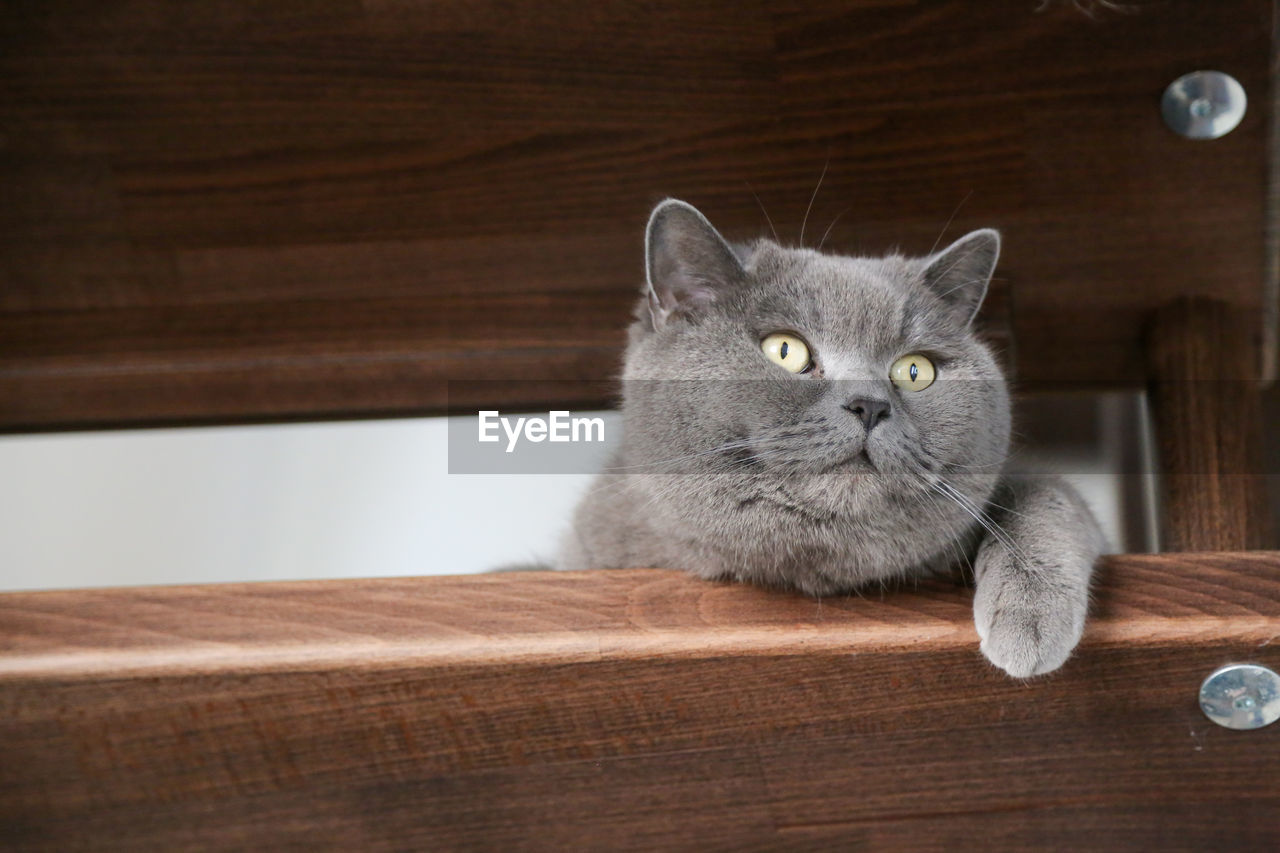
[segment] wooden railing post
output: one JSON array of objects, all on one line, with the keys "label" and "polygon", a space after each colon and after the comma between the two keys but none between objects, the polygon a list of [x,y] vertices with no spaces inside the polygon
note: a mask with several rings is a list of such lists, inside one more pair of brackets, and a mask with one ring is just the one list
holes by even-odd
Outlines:
[{"label": "wooden railing post", "polygon": [[1273,537],[1261,451],[1260,378],[1255,329],[1259,324],[1228,304],[1210,299],[1182,299],[1156,311],[1147,333],[1148,386],[1156,436],[1162,496],[1162,549],[1177,551],[1222,551],[1267,548]]}]

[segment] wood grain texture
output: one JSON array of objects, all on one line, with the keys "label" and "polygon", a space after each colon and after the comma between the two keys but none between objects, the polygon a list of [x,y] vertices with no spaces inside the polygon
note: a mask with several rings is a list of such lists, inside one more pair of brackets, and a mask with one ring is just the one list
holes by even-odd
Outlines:
[{"label": "wood grain texture", "polygon": [[[1210,294],[1249,309],[1260,306],[1271,5],[1267,0],[1136,2],[1136,13],[1083,15],[1069,3],[939,0],[609,3],[385,0],[211,0],[196,10],[174,0],[17,0],[0,9],[0,429],[443,411],[448,380],[506,380],[515,395],[486,403],[523,405],[519,380],[608,378],[615,372],[633,296],[642,276],[641,231],[649,206],[668,193],[692,200],[734,238],[767,233],[757,194],[784,240],[795,242],[817,177],[829,163],[805,236],[842,252],[927,251],[954,210],[949,236],[991,224],[1007,238],[998,287],[1007,295],[993,325],[1013,331],[1023,383],[1141,384],[1140,329],[1150,309],[1180,295]],[[1244,123],[1221,141],[1191,143],[1165,130],[1158,113],[1159,92],[1181,73],[1206,66],[1232,72],[1252,96]],[[602,402],[585,385],[579,403]]]},{"label": "wood grain texture", "polygon": [[1200,299],[1174,302],[1155,313],[1148,331],[1149,396],[1159,457],[1163,548],[1182,551],[1258,549],[1274,546],[1268,475],[1263,449],[1260,379],[1253,356],[1258,343],[1250,338],[1255,329],[1250,319],[1221,301]]},{"label": "wood grain texture", "polygon": [[864,598],[810,599],[652,570],[27,593],[0,596],[0,833],[13,849],[221,848],[322,846],[367,849],[955,849],[960,848],[1273,849],[1280,840],[1280,789],[1264,781],[1280,775],[1280,725],[1247,734],[1220,729],[1201,716],[1195,696],[1202,678],[1223,662],[1250,660],[1280,667],[1280,552],[1111,557],[1102,565],[1093,615],[1080,650],[1057,675],[1015,683],[986,664],[977,651],[969,589],[942,581]]}]

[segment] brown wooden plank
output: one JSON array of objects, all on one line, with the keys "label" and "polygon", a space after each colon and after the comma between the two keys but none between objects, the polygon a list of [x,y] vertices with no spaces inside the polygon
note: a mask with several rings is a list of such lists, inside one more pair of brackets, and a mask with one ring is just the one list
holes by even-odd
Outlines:
[{"label": "brown wooden plank", "polygon": [[1172,550],[1222,550],[1272,547],[1274,540],[1262,435],[1260,377],[1254,367],[1257,342],[1251,338],[1253,322],[1222,302],[1201,299],[1175,301],[1156,313],[1147,334],[1147,354],[1151,378],[1149,393],[1159,455],[1163,547]]},{"label": "brown wooden plank", "polygon": [[[504,408],[611,407],[619,394],[615,367],[602,376],[602,365],[614,365],[637,294],[630,289],[611,292],[481,293],[432,298],[411,296],[354,302],[318,299],[285,303],[228,301],[199,306],[101,309],[88,313],[41,312],[14,316],[0,348],[0,431],[47,428],[66,405],[78,410],[76,426],[113,425],[122,406],[137,405],[134,425],[334,416],[329,401],[343,399],[346,414],[381,415],[469,411],[501,404]],[[987,297],[983,330],[1007,363],[1011,347],[1006,289],[998,287]],[[548,342],[544,335],[548,326],[564,329],[564,338]],[[369,328],[382,330],[371,341]]]},{"label": "brown wooden plank", "polygon": [[925,850],[976,844],[995,850],[1086,842],[1090,849],[1203,849],[1207,842],[1256,849],[1280,842],[1280,789],[1261,782],[1280,773],[1280,725],[1249,733],[1220,730],[1201,715],[1195,695],[1202,678],[1223,662],[1251,659],[1280,669],[1280,552],[1116,556],[1105,559],[1082,648],[1058,674],[1028,682],[1011,681],[979,657],[967,589],[940,581],[874,596],[815,600],[652,570],[18,593],[0,596],[0,829],[15,848],[72,849],[302,845],[453,849],[887,847]]},{"label": "brown wooden plank", "polygon": [[[545,299],[558,308],[530,338],[517,302],[461,316],[452,327],[471,371],[488,378],[559,378],[570,363],[595,380],[615,372],[631,295],[641,279],[640,234],[649,205],[668,193],[692,200],[734,238],[767,233],[757,194],[784,241],[797,241],[817,175],[829,167],[804,231],[838,251],[927,251],[958,204],[949,235],[983,225],[1005,230],[1004,279],[1024,384],[1142,384],[1141,328],[1150,310],[1176,296],[1209,294],[1251,310],[1261,306],[1271,4],[1265,0],[1168,0],[1085,16],[1071,3],[879,2],[679,3],[471,2],[214,0],[197,11],[173,0],[82,2],[5,3],[0,22],[0,342],[39,339],[30,353],[10,343],[0,357],[0,425],[16,428],[430,411],[443,408],[432,388],[465,376],[449,361],[417,360],[411,382],[396,358],[406,336],[428,342],[452,300],[502,293]],[[1244,123],[1223,140],[1190,143],[1164,129],[1158,95],[1173,78],[1195,68],[1220,68],[1237,76],[1251,96]],[[276,344],[273,328],[289,341],[293,369],[313,380],[281,383],[273,366],[247,367],[242,352]],[[418,306],[400,315],[379,309],[397,300]],[[505,374],[515,349],[527,371]],[[243,324],[245,315],[260,317],[259,336]]]}]

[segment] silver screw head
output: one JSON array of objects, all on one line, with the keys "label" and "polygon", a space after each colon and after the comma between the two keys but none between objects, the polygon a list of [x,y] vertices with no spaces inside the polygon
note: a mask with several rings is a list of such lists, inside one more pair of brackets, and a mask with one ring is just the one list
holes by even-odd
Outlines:
[{"label": "silver screw head", "polygon": [[1222,667],[1210,674],[1201,685],[1199,696],[1201,709],[1210,720],[1224,727],[1239,730],[1250,730],[1264,727],[1280,719],[1280,676],[1269,668],[1255,664],[1231,664]]},{"label": "silver screw head", "polygon": [[1175,132],[1190,139],[1216,139],[1230,132],[1240,123],[1246,111],[1247,97],[1241,84],[1229,75],[1219,71],[1202,70],[1183,75],[1167,87],[1162,98],[1162,113],[1165,123]]}]

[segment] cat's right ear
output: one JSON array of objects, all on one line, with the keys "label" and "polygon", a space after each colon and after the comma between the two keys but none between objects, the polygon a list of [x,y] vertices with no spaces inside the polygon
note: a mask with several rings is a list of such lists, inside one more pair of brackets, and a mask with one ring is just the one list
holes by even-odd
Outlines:
[{"label": "cat's right ear", "polygon": [[989,228],[972,232],[962,237],[940,252],[924,259],[924,281],[956,314],[964,324],[971,324],[985,297],[1000,254],[1001,242],[999,232]]},{"label": "cat's right ear", "polygon": [[673,316],[694,314],[717,299],[720,294],[740,283],[746,274],[734,251],[720,234],[698,210],[683,201],[667,199],[656,206],[651,215],[646,232],[646,256],[647,298],[653,329],[661,329]]}]

